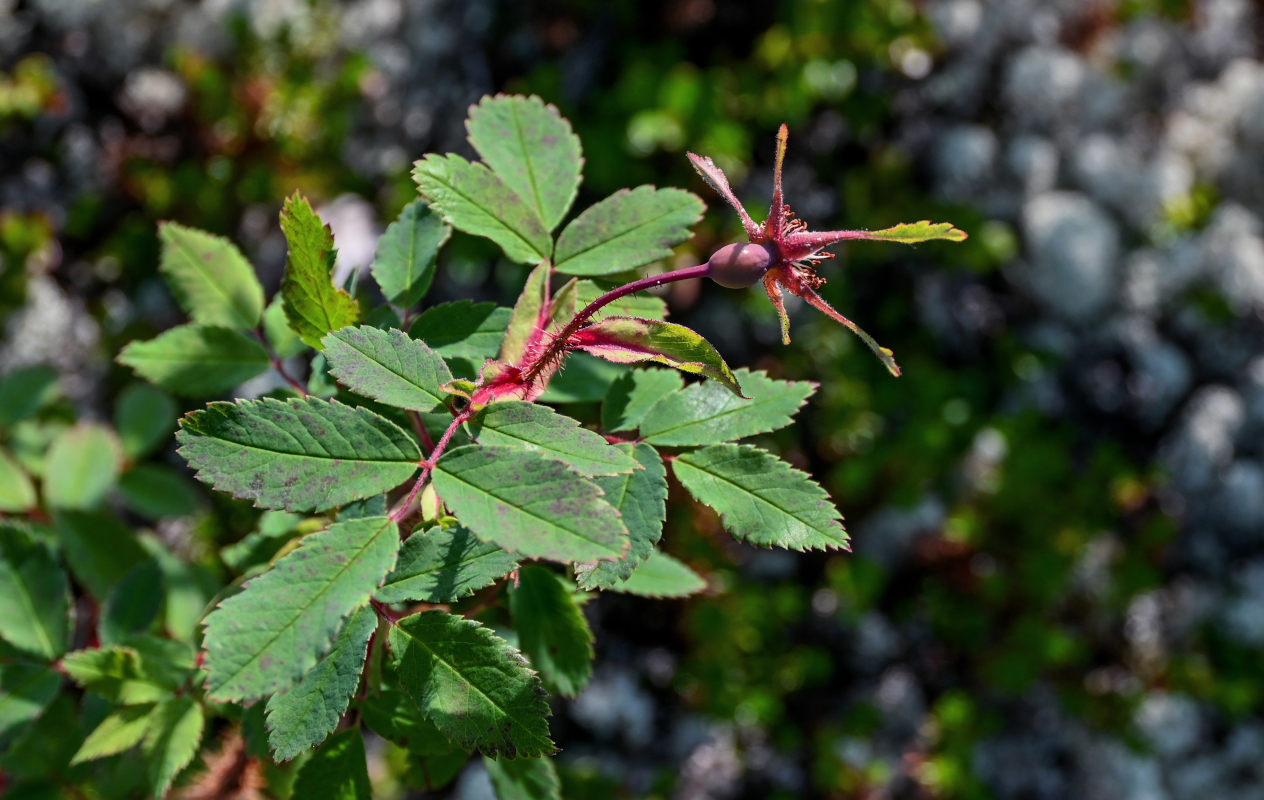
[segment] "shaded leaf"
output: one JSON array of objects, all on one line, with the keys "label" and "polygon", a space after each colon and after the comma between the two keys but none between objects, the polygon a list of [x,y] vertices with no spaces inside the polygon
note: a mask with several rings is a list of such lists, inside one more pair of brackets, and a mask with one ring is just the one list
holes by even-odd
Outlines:
[{"label": "shaded leaf", "polygon": [[461,357],[480,362],[497,354],[513,311],[490,302],[475,303],[469,299],[434,306],[424,311],[409,328],[409,336],[423,341],[436,352],[445,357]]},{"label": "shaded leaf", "polygon": [[288,687],[312,668],[329,647],[345,616],[366,603],[394,565],[398,548],[397,524],[384,517],[370,517],[334,524],[324,531],[305,537],[298,548],[278,560],[271,570],[245,583],[243,591],[224,600],[206,617],[204,643],[208,694],[217,701],[241,701],[261,697]]},{"label": "shaded leaf", "polygon": [[684,388],[683,380],[678,372],[659,369],[636,369],[623,374],[610,388],[605,397],[601,410],[602,428],[609,432],[634,430],[640,425],[649,409],[660,400]]},{"label": "shaded leaf", "polygon": [[112,430],[100,425],[82,423],[60,434],[49,449],[44,468],[44,498],[48,505],[54,508],[89,510],[99,506],[118,479],[123,459],[122,449]]},{"label": "shaded leaf", "polygon": [[470,142],[483,160],[501,180],[533,209],[547,230],[552,230],[566,214],[577,193],[583,161],[579,139],[554,106],[545,104],[538,96],[484,96],[479,104],[471,107],[467,121]]},{"label": "shaded leaf", "polygon": [[113,419],[124,453],[130,460],[136,460],[152,452],[172,435],[176,426],[177,408],[173,398],[153,386],[142,383],[133,383],[121,392],[115,403]]},{"label": "shaded leaf", "polygon": [[361,318],[360,306],[351,295],[333,285],[331,275],[336,257],[332,233],[314,212],[306,199],[296,193],[287,199],[281,213],[281,224],[289,249],[281,291],[283,307],[291,328],[305,344],[320,350],[322,338],[328,333],[359,322]]},{"label": "shaded leaf", "polygon": [[705,590],[707,581],[678,560],[659,550],[653,550],[647,559],[634,570],[629,578],[606,587],[610,591],[656,598],[679,598],[692,595]]},{"label": "shaded leaf", "polygon": [[620,558],[627,546],[627,532],[616,511],[603,499],[601,489],[560,462],[518,448],[472,445],[449,450],[441,457],[434,471],[434,487],[463,523],[480,538],[527,557],[566,562]]},{"label": "shaded leaf", "polygon": [[540,565],[525,565],[520,569],[518,579],[510,589],[510,609],[521,649],[540,672],[547,684],[563,696],[574,697],[583,689],[590,677],[594,652],[592,632],[571,593],[552,571]]},{"label": "shaded leaf", "polygon": [[55,520],[62,553],[76,580],[96,599],[103,602],[114,586],[136,566],[148,560],[149,556],[138,542],[134,532],[111,515],[103,513],[60,512]]},{"label": "shaded leaf", "polygon": [[518,563],[515,557],[496,545],[479,541],[468,529],[458,526],[447,528],[433,528],[413,533],[402,545],[396,567],[375,595],[377,600],[384,603],[412,602],[449,603],[491,584],[514,569]]},{"label": "shaded leaf", "polygon": [[544,393],[537,398],[539,402],[555,404],[597,402],[603,398],[609,386],[626,371],[623,367],[581,352],[575,352],[567,356],[560,369],[550,380]]},{"label": "shaded leaf", "polygon": [[301,532],[295,529],[304,519],[302,515],[278,511],[265,511],[260,517],[257,528],[239,541],[224,547],[220,552],[221,558],[228,567],[235,572],[245,572],[250,566],[268,561],[294,536]]},{"label": "shaded leaf", "polygon": [[163,797],[178,773],[191,762],[198,750],[205,723],[204,713],[200,704],[191,696],[186,694],[170,698],[160,703],[154,710],[141,747],[147,763],[147,772],[155,799]]},{"label": "shaded leaf", "polygon": [[760,371],[739,369],[735,375],[749,399],[738,398],[710,383],[698,383],[664,396],[648,410],[639,426],[641,435],[645,440],[658,445],[702,445],[719,443],[779,429],[792,423],[793,417],[817,387],[815,383],[775,380]]},{"label": "shaded leaf", "polygon": [[482,444],[520,447],[566,463],[583,475],[610,475],[629,472],[636,468],[636,462],[629,455],[608,443],[603,436],[579,426],[578,421],[557,413],[546,406],[516,401],[505,401],[490,405],[476,415],[471,422],[473,437]]},{"label": "shaded leaf", "polygon": [[235,245],[225,238],[170,222],[159,224],[159,238],[163,246],[160,269],[181,306],[196,323],[238,329],[253,328],[258,324],[264,307],[263,291],[252,267]]},{"label": "shaded leaf", "polygon": [[221,394],[262,373],[270,367],[270,360],[265,348],[254,338],[237,330],[194,324],[189,324],[169,329],[152,340],[130,342],[115,359],[152,383],[176,394],[189,397],[207,397]]},{"label": "shaded leaf", "polygon": [[14,369],[0,376],[0,429],[7,428],[32,415],[57,396],[58,390],[59,373],[53,367],[45,365],[33,365]]},{"label": "shaded leaf", "polygon": [[373,796],[366,765],[366,757],[362,734],[357,726],[332,735],[324,744],[299,770],[294,783],[293,797],[305,800],[372,800]]},{"label": "shaded leaf", "polygon": [[498,800],[560,800],[560,782],[552,760],[548,758],[491,759],[485,757],[483,762],[490,778]]},{"label": "shaded leaf", "polygon": [[125,705],[158,702],[171,696],[185,681],[194,666],[193,656],[188,646],[179,642],[150,636],[132,636],[114,645],[91,649],[78,650],[67,654],[61,660],[62,669],[76,684],[113,702]]},{"label": "shaded leaf", "polygon": [[201,498],[197,488],[187,477],[184,471],[174,469],[163,464],[143,463],[135,466],[123,475],[119,482],[119,492],[127,506],[140,515],[151,520],[185,516],[198,510]]},{"label": "shaded leaf", "polygon": [[117,644],[138,633],[145,631],[157,617],[160,610],[164,594],[161,570],[156,561],[150,560],[135,567],[111,589],[103,606],[98,626],[99,636],[103,644]]},{"label": "shaded leaf", "polygon": [[428,611],[401,619],[389,632],[390,651],[406,692],[444,734],[464,747],[475,748],[488,755],[502,755],[512,758],[552,754],[556,750],[549,736],[547,695],[535,673],[528,668],[520,653],[479,623],[439,611]]},{"label": "shaded leaf", "polygon": [[673,471],[682,484],[696,499],[718,511],[724,527],[738,539],[757,545],[783,547],[795,550],[849,548],[847,535],[843,527],[840,514],[824,490],[807,475],[765,451],[749,445],[721,444],[682,454],[673,461]]},{"label": "shaded leaf", "polygon": [[422,454],[413,438],[395,424],[363,408],[353,408],[331,400],[308,397],[283,401],[267,398],[233,404],[218,402],[183,417],[177,439],[181,445],[180,452],[196,472],[198,479],[234,496],[254,500],[259,506],[296,511],[322,510],[393,489],[412,475]]},{"label": "shaded leaf", "polygon": [[451,235],[451,229],[419,198],[407,205],[379,239],[371,272],[388,301],[405,308],[413,306],[423,298],[432,283],[438,253]]},{"label": "shaded leaf", "polygon": [[498,244],[510,260],[533,264],[548,258],[552,250],[552,242],[544,223],[532,207],[510,188],[484,164],[472,163],[457,155],[429,154],[414,165],[413,176],[421,194],[446,222],[463,231],[490,239]]},{"label": "shaded leaf", "polygon": [[69,606],[70,602],[69,583],[65,574],[44,544],[33,541],[24,529],[0,522],[0,638],[17,649],[41,659],[51,661],[65,652],[70,636]]},{"label": "shaded leaf", "polygon": [[645,443],[619,445],[620,449],[632,454],[642,468],[625,475],[598,478],[595,482],[606,494],[607,501],[618,510],[629,532],[630,548],[624,558],[618,560],[578,564],[575,569],[579,584],[584,589],[606,588],[619,581],[627,579],[634,569],[652,553],[655,545],[661,537],[666,513],[667,482],[664,464],[653,447]]},{"label": "shaded leaf", "polygon": [[11,732],[19,729],[39,716],[56,696],[62,683],[62,676],[45,666],[15,662],[0,665],[0,742]]},{"label": "shaded leaf", "polygon": [[683,326],[656,320],[613,316],[581,329],[570,338],[571,346],[616,363],[656,362],[692,374],[702,375],[717,381],[740,397],[741,388],[729,367],[713,346],[697,333]]},{"label": "shaded leaf", "polygon": [[685,190],[644,185],[633,189],[622,189],[584,211],[563,230],[558,238],[554,261],[558,272],[577,275],[605,275],[625,271],[669,257],[673,247],[693,236],[689,229],[700,219],[705,207],[697,196]]},{"label": "shaded leaf", "polygon": [[285,310],[282,295],[276,294],[265,310],[263,322],[263,328],[267,342],[279,358],[288,358],[298,355],[306,350],[307,346],[298,335],[290,328]]},{"label": "shaded leaf", "polygon": [[443,404],[446,398],[440,387],[453,378],[444,360],[423,342],[413,339],[400,330],[381,330],[369,327],[347,327],[324,338],[324,352],[332,375],[350,390],[392,406],[419,411],[430,411]]},{"label": "shaded leaf", "polygon": [[364,606],[351,614],[343,624],[330,651],[290,689],[272,695],[266,704],[268,738],[274,759],[280,763],[320,744],[336,727],[359,683],[370,638],[377,626],[377,615],[371,607]]},{"label": "shaded leaf", "polygon": [[7,451],[0,449],[0,512],[23,512],[36,506],[37,498],[33,482],[20,465]]},{"label": "shaded leaf", "polygon": [[117,754],[130,749],[141,742],[150,724],[155,708],[153,704],[121,707],[104,718],[101,722],[86,738],[70,762],[72,766],[79,763]]}]

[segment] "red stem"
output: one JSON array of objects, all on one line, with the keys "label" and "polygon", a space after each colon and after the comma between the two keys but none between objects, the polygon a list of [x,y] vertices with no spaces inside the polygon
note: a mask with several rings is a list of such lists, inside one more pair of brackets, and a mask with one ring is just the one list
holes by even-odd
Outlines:
[{"label": "red stem", "polygon": [[281,359],[271,346],[260,329],[256,328],[253,332],[256,337],[264,347],[269,357],[272,366],[284,380],[302,396],[307,396],[308,392],[302,384],[288,374],[284,368]]},{"label": "red stem", "polygon": [[435,445],[428,458],[423,461],[423,471],[404,501],[393,510],[389,516],[391,520],[397,523],[403,520],[410,512],[412,506],[419,492],[429,478],[435,466],[458,427],[471,417],[469,411],[462,411],[456,415],[440,439]]}]

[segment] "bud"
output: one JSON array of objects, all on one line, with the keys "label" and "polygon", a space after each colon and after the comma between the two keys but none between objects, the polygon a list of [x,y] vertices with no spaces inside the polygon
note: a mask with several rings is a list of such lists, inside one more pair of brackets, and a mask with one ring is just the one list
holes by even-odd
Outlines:
[{"label": "bud", "polygon": [[773,254],[770,248],[764,245],[749,243],[732,243],[721,248],[712,255],[708,262],[709,276],[719,284],[728,288],[746,288],[760,281],[773,263]]}]

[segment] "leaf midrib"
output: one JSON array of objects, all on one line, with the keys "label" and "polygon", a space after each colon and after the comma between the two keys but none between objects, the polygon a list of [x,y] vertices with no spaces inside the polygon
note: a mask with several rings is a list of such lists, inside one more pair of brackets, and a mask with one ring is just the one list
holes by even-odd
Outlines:
[{"label": "leaf midrib", "polygon": [[5,564],[7,568],[14,577],[15,581],[22,590],[17,593],[29,619],[35,620],[34,627],[45,649],[43,654],[51,658],[55,658],[57,654],[57,649],[43,625],[44,620],[38,613],[30,588],[20,570],[16,569],[16,564]]},{"label": "leaf midrib", "polygon": [[[482,431],[492,431],[497,434],[523,443],[545,453],[556,453],[562,461],[582,472],[586,471],[571,462],[573,458],[612,468],[621,466],[618,459],[603,460],[600,456],[592,456],[579,452],[558,449],[547,440],[532,440],[509,432],[512,428],[525,425],[532,425],[543,427],[547,425],[543,420],[552,420],[556,418],[567,419],[558,415],[550,413],[548,415],[511,423],[508,428],[487,424],[486,417],[482,422]],[[582,446],[582,435],[575,438],[574,433],[583,429],[577,424],[568,426],[563,423],[553,428],[559,437],[571,437],[571,442],[578,438]],[[620,475],[635,471],[636,466],[622,466],[618,472],[608,473],[593,473],[604,475]],[[591,449],[601,452],[594,441]]]},{"label": "leaf midrib", "polygon": [[[451,181],[433,171],[429,171],[424,174],[445,186],[452,192],[466,201],[501,228],[509,232],[525,245],[533,253],[542,259],[549,258],[546,254],[541,253],[537,246],[523,234],[486,208],[474,198],[463,192]],[[488,173],[508,191],[516,195],[495,173],[488,169]],[[464,162],[476,169],[478,165],[471,162]],[[529,214],[533,211],[529,208],[524,206]],[[545,238],[549,238],[546,231]],[[543,222],[540,229],[543,230]]]},{"label": "leaf midrib", "polygon": [[[751,411],[774,402],[779,398],[770,396],[759,400],[752,398],[747,404],[735,405],[724,411],[701,419],[692,420],[665,428],[656,430],[647,434],[642,427],[642,433],[648,441],[654,437],[694,426],[701,426],[729,415],[743,411]],[[743,438],[778,429],[774,427],[766,430],[752,432],[736,438]],[[786,421],[777,427],[783,427],[791,422],[791,418],[787,415]],[[799,401],[799,407],[804,402],[805,398]],[[652,406],[650,412],[654,411]]]},{"label": "leaf midrib", "polygon": [[[353,349],[374,364],[420,391],[435,403],[443,403],[445,399],[442,394],[434,394],[418,383],[411,377],[393,368],[369,353],[365,351],[346,339],[339,337],[339,341]],[[418,341],[409,339],[409,343]]]},{"label": "leaf midrib", "polygon": [[[204,282],[211,288],[212,292],[219,295],[227,301],[229,307],[241,323],[240,328],[252,328],[257,323],[248,320],[242,315],[242,311],[237,305],[233,295],[229,294],[223,285],[202,269],[200,265],[200,259],[196,258],[196,254],[188,252],[195,249],[178,237],[174,243],[182,256],[191,264],[195,273],[202,277]],[[230,242],[224,241],[218,243],[225,246],[232,246]],[[190,311],[190,316],[196,316],[196,311]],[[231,252],[228,256],[228,260],[232,260]]]},{"label": "leaf midrib", "polygon": [[[567,263],[576,258],[597,248],[609,245],[626,236],[636,233],[639,229],[649,225],[667,216],[685,210],[685,206],[683,202],[681,204],[670,208],[651,218],[642,221],[608,238],[570,253],[565,259],[561,260],[555,264],[555,268],[559,269]],[[559,243],[566,233],[570,226],[559,237]],[[660,190],[656,189],[650,194],[657,194]],[[636,190],[631,190],[626,196],[630,196]]]}]

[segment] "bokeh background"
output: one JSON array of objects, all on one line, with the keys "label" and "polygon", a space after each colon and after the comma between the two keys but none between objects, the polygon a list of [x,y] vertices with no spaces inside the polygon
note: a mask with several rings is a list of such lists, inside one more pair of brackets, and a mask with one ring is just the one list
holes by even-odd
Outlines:
[{"label": "bokeh background", "polygon": [[[366,0],[338,5],[304,0],[0,0],[0,372],[38,363],[56,367],[67,415],[105,419],[131,376],[111,359],[123,344],[181,321],[157,273],[156,220],[172,219],[232,236],[275,289],[285,255],[276,215],[283,197],[298,188],[318,203],[337,234],[343,270],[368,265],[376,236],[413,195],[409,164],[427,150],[464,152],[464,109],[486,92],[537,93],[560,108],[581,135],[587,164],[580,207],[626,185],[687,186],[712,207],[679,261],[694,264],[741,231],[734,217],[688,168],[686,149],[714,156],[759,219],[769,196],[775,126],[790,124],[786,197],[813,227],[878,227],[925,218],[950,220],[972,234],[964,245],[852,245],[826,266],[825,296],[897,353],[906,375],[891,379],[859,341],[815,312],[792,310],[794,345],[780,346],[775,315],[761,294],[677,283],[669,297],[674,319],[702,330],[731,362],[822,385],[797,425],[772,438],[789,459],[819,477],[845,512],[855,541],[853,554],[792,554],[739,546],[675,486],[665,546],[711,580],[707,595],[678,603],[605,596],[587,605],[600,657],[591,687],[554,717],[566,798],[1246,798],[1264,793],[1264,19],[1249,0],[782,0],[613,0]],[[455,235],[430,300],[470,297],[511,302],[524,274],[485,242]],[[227,575],[216,551],[250,529],[251,515],[203,492],[185,515],[155,523],[162,537],[211,575]],[[383,797],[416,797],[397,758],[373,747],[376,788]],[[434,797],[489,798],[486,776],[475,765]]]}]

